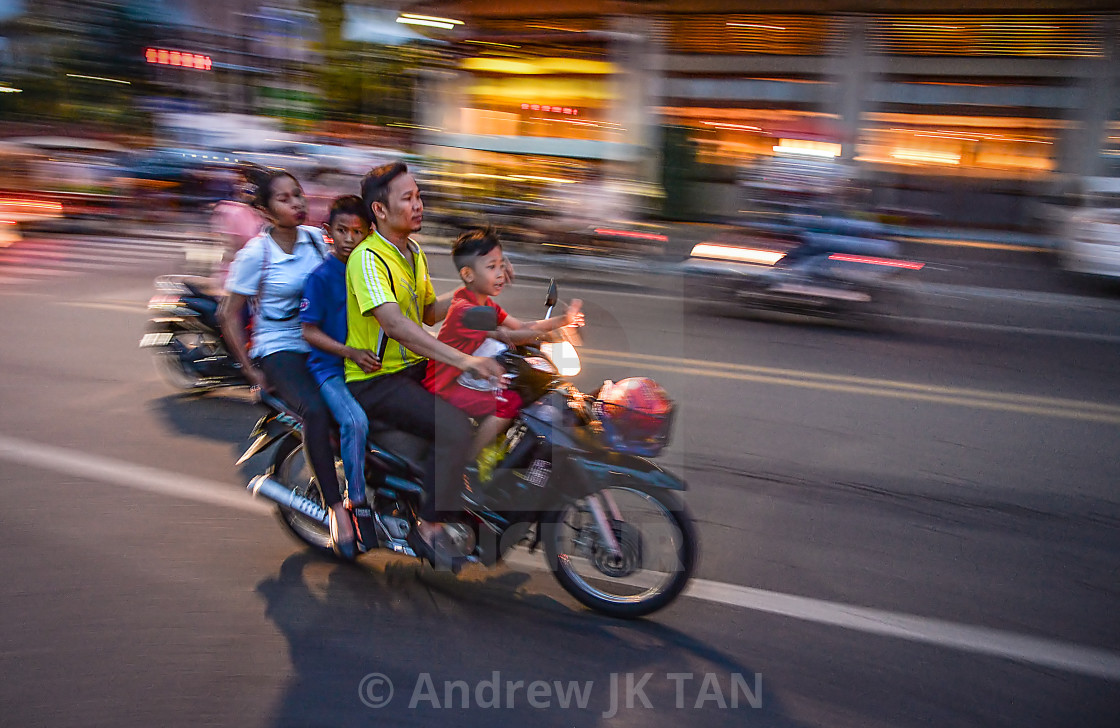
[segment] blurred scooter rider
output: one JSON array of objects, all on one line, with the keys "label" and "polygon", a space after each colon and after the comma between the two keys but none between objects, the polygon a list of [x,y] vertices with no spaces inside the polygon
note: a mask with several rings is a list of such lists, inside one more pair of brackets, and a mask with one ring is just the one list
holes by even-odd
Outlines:
[{"label": "blurred scooter rider", "polygon": [[472,356],[448,346],[423,329],[422,324],[432,325],[446,313],[447,303],[438,305],[424,252],[409,236],[422,228],[423,208],[419,188],[403,162],[398,161],[369,170],[361,184],[362,197],[373,217],[376,229],[351,253],[347,266],[348,346],[373,351],[381,361],[381,369],[368,373],[349,360],[345,362],[345,379],[355,397],[372,419],[393,422],[397,428],[434,442],[424,466],[424,485],[428,495],[420,515],[419,536],[431,550],[430,556],[437,568],[450,568],[457,553],[441,524],[447,514],[459,513],[463,476],[472,436],[468,415],[425,389],[422,385],[429,358],[472,373],[475,377],[500,379],[505,371],[495,360]]}]

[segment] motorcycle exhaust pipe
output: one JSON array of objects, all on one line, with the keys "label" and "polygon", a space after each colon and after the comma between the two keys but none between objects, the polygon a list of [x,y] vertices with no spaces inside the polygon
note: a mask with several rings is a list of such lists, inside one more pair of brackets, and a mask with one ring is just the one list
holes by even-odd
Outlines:
[{"label": "motorcycle exhaust pipe", "polygon": [[266,475],[259,475],[252,478],[246,487],[254,496],[262,496],[271,500],[283,507],[300,513],[318,522],[325,527],[329,527],[327,511],[319,505],[304,497]]}]

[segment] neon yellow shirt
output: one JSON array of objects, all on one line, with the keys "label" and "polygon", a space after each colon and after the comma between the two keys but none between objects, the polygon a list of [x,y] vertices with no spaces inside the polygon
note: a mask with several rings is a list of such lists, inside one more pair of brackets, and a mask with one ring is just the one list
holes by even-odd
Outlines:
[{"label": "neon yellow shirt", "polygon": [[350,359],[345,359],[345,381],[350,382],[360,381],[399,371],[425,359],[389,337],[382,329],[373,313],[376,308],[387,303],[396,302],[405,316],[421,326],[424,309],[435,302],[436,295],[432,285],[425,254],[413,240],[409,240],[410,257],[403,255],[395,245],[375,231],[353,250],[346,265],[348,330],[346,343],[351,347],[373,351],[381,361],[381,370],[366,374]]}]

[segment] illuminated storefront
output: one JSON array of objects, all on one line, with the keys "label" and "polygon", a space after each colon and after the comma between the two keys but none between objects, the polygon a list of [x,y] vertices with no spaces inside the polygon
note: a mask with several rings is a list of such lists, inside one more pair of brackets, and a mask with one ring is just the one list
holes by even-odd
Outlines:
[{"label": "illuminated storefront", "polygon": [[[1058,183],[1061,177],[1103,174],[1120,156],[1116,98],[1120,98],[1119,22],[1116,15],[1078,12],[895,15],[871,10],[852,14],[715,13],[713,2],[690,7],[671,2],[633,22],[639,41],[616,18],[589,14],[558,17],[488,13],[481,3],[469,3],[474,44],[454,80],[453,103],[429,141],[464,148],[564,156],[589,163],[646,160],[659,153],[657,127],[669,125],[688,127],[700,163],[745,168],[780,154],[819,156],[852,166],[859,176],[897,186],[936,186],[950,179],[999,184],[1001,193],[1032,195]],[[645,181],[655,181],[647,164]]]}]

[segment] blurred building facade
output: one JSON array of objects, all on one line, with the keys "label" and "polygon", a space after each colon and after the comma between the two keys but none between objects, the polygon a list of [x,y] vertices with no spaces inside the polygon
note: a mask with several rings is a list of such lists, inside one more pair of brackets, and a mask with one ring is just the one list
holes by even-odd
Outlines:
[{"label": "blurred building facade", "polygon": [[980,224],[1027,225],[1036,198],[1076,187],[1079,178],[1120,174],[1120,16],[1114,0],[984,0],[932,3],[925,0],[552,0],[548,5],[521,0],[180,0],[45,0],[15,4],[0,19],[0,92],[0,111],[14,106],[16,79],[24,86],[18,102],[32,116],[48,106],[79,122],[128,123],[131,110],[268,114],[310,129],[334,118],[409,128],[410,141],[457,166],[509,182],[510,174],[545,184],[617,178],[645,191],[668,189],[689,215],[734,216],[739,203],[737,181],[775,157],[812,159],[844,166],[872,190],[879,208]]},{"label": "blurred building facade", "polygon": [[455,150],[463,159],[491,159],[496,154],[584,160],[618,166],[639,179],[656,180],[652,160],[665,158],[666,127],[685,130],[698,204],[719,215],[735,214],[734,180],[741,171],[775,155],[805,156],[848,164],[858,178],[875,190],[879,207],[979,224],[1026,225],[1033,198],[1074,185],[1077,178],[1120,172],[1120,16],[1109,2],[846,2],[831,0],[792,2],[679,1],[598,3],[563,0],[549,3],[465,1],[410,3],[412,11],[464,19],[466,30],[456,32],[457,68],[428,77],[420,116],[429,143]]}]

